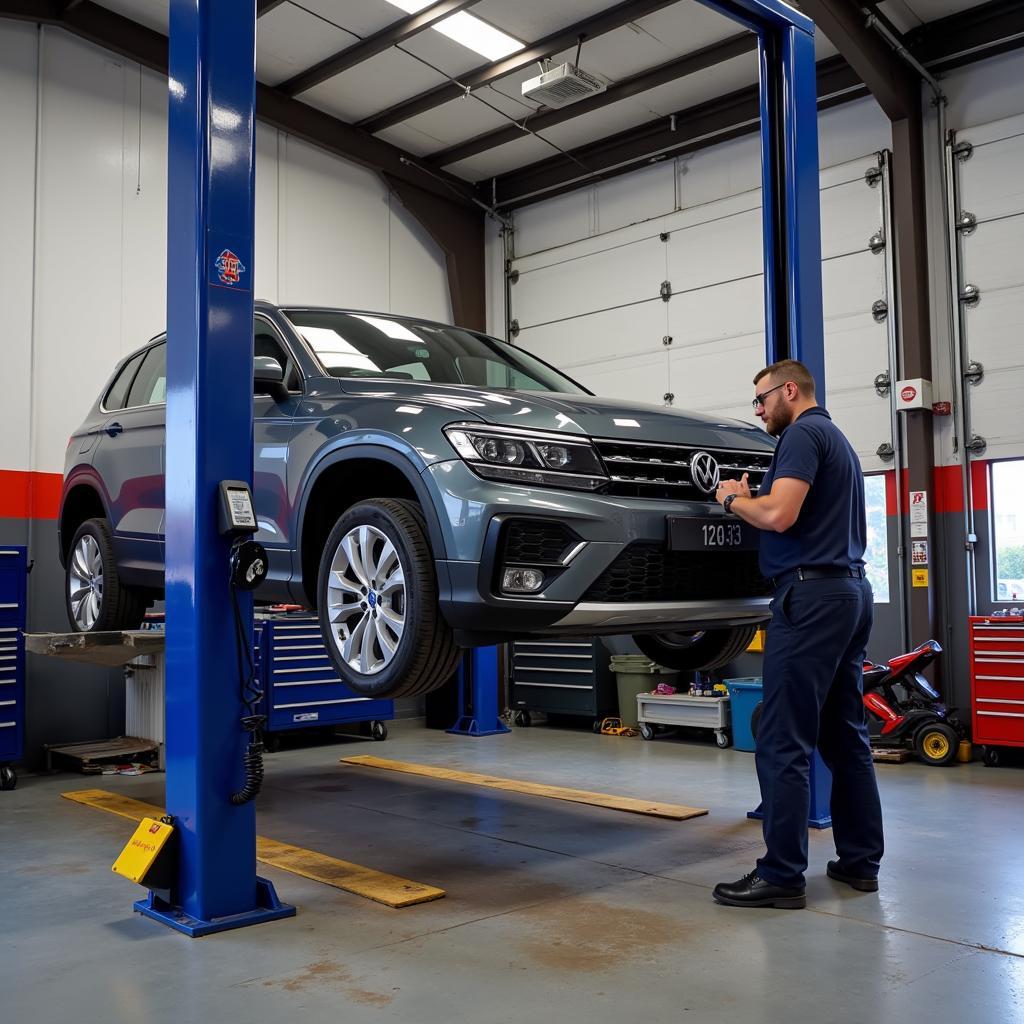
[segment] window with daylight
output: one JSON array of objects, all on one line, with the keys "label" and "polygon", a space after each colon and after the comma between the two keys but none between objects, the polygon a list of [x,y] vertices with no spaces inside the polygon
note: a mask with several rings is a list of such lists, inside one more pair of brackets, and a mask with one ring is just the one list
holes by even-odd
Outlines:
[{"label": "window with daylight", "polygon": [[873,590],[875,603],[888,603],[890,599],[889,584],[888,525],[886,505],[886,477],[882,474],[865,476],[865,496],[867,527],[867,544],[865,554],[866,571]]},{"label": "window with daylight", "polygon": [[1024,460],[993,462],[991,469],[991,499],[994,559],[994,600],[1024,604],[1024,510]]}]

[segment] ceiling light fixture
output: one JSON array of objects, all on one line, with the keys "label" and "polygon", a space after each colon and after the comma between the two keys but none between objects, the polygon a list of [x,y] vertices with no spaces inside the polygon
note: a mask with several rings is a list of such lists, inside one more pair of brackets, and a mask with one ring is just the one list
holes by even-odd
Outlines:
[{"label": "ceiling light fixture", "polygon": [[[523,49],[525,44],[476,17],[463,10],[435,23],[432,28],[490,60],[495,61]],[[388,2],[408,13],[416,13],[429,5],[433,0],[388,0]]]}]

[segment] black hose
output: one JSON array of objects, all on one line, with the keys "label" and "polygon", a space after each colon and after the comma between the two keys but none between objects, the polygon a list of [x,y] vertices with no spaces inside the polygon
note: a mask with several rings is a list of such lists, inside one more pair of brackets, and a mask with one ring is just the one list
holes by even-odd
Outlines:
[{"label": "black hose", "polygon": [[259,711],[259,705],[263,698],[263,692],[258,681],[251,649],[251,637],[247,640],[236,588],[232,586],[232,599],[235,623],[235,634],[241,690],[241,699],[246,711],[241,720],[242,727],[251,737],[243,758],[245,780],[242,789],[232,794],[230,800],[232,805],[239,806],[251,801],[260,793],[264,777],[263,746],[261,732],[266,719]]}]

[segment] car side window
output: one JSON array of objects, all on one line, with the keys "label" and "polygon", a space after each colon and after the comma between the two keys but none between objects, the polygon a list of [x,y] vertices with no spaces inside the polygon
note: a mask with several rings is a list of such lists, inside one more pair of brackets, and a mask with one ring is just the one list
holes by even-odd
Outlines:
[{"label": "car side window", "polygon": [[145,352],[136,355],[126,363],[105,395],[102,404],[107,411],[116,411],[124,408],[128,390],[133,380],[145,353]]},{"label": "car side window", "polygon": [[133,407],[162,404],[166,402],[166,343],[161,343],[148,350],[129,391],[126,407]]},{"label": "car side window", "polygon": [[284,372],[284,384],[288,391],[297,392],[302,390],[301,378],[298,369],[274,328],[266,321],[258,317],[254,321],[254,357],[269,357],[278,361]]}]

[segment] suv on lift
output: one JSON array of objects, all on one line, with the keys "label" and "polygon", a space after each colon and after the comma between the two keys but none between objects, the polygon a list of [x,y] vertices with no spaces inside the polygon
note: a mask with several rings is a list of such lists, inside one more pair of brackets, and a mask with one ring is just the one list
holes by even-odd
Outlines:
[{"label": "suv on lift", "polygon": [[[661,664],[684,670],[722,666],[747,647],[758,624],[768,619],[766,584],[758,572],[755,530],[723,514],[712,498],[720,475],[748,473],[755,492],[771,460],[774,441],[757,426],[598,397],[524,350],[469,330],[401,316],[259,303],[254,316],[254,493],[261,541],[269,553],[270,572],[256,600],[297,603],[318,609],[324,640],[343,682],[361,695],[396,696],[429,692],[450,678],[462,647],[504,642],[523,635],[633,635],[640,649]],[[59,523],[69,621],[79,631],[137,628],[149,603],[163,595],[166,339],[161,335],[121,362],[68,446]]]}]

